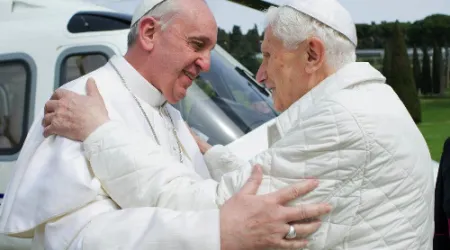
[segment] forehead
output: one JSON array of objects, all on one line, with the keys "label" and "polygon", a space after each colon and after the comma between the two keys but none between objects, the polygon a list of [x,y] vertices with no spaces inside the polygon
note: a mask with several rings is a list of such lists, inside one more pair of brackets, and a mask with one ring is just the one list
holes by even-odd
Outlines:
[{"label": "forehead", "polygon": [[191,5],[186,5],[183,9],[177,16],[176,24],[180,26],[181,29],[189,35],[209,37],[208,38],[214,41],[217,36],[218,29],[216,21],[213,15],[207,6],[203,1],[188,1],[192,3]]},{"label": "forehead", "polygon": [[281,40],[276,37],[273,33],[272,28],[271,30],[270,26],[265,30],[264,34],[264,38],[263,41],[261,45],[261,50],[267,50],[274,47],[282,46],[282,44]]}]

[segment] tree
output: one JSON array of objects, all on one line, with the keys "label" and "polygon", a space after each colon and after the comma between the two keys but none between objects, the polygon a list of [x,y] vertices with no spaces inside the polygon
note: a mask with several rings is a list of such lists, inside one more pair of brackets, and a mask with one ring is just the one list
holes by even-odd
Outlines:
[{"label": "tree", "polygon": [[369,48],[374,48],[373,31],[372,26],[368,24],[356,24],[357,35],[358,39],[358,48],[360,49]]},{"label": "tree", "polygon": [[442,66],[442,54],[441,49],[437,43],[437,42],[434,43],[433,54],[433,67],[432,71],[433,87],[433,93],[436,94],[440,94],[441,92],[441,86]]},{"label": "tree", "polygon": [[228,34],[225,30],[219,28],[218,31],[217,43],[224,49],[227,51],[230,51],[230,38]]},{"label": "tree", "polygon": [[413,51],[413,71],[415,83],[417,91],[418,93],[420,89],[421,91],[421,69],[420,62],[416,46],[414,46]]},{"label": "tree", "polygon": [[396,22],[393,30],[391,44],[391,65],[390,72],[388,75],[388,82],[392,87],[404,104],[414,121],[417,123],[421,123],[421,109],[416,87],[415,88],[413,73],[407,51],[405,40],[399,24],[400,23]]},{"label": "tree", "polygon": [[430,66],[430,58],[428,53],[428,49],[425,45],[422,49],[423,53],[422,69],[421,86],[422,93],[426,95],[431,93],[432,89],[431,69]]},{"label": "tree", "polygon": [[447,88],[449,87],[450,75],[450,52],[448,47],[446,47],[445,50],[445,60],[444,77],[444,84],[445,88]]},{"label": "tree", "polygon": [[[385,41],[384,50],[383,65],[382,72],[385,77],[389,80],[390,76],[392,55],[391,49],[392,50],[391,40],[389,39],[388,39]],[[389,81],[387,81],[387,84],[389,84]]]},{"label": "tree", "polygon": [[409,26],[407,30],[407,34],[408,40],[407,44],[410,46],[421,46],[425,44],[425,41],[423,31],[424,33],[423,26],[423,21],[416,21]]},{"label": "tree", "polygon": [[256,24],[255,24],[253,29],[251,29],[247,32],[246,37],[247,41],[251,44],[250,45],[252,52],[256,53],[260,53],[260,36]]},{"label": "tree", "polygon": [[239,26],[234,25],[232,29],[232,31],[229,35],[230,41],[230,47],[229,47],[231,55],[232,54],[238,54],[242,49],[243,43],[242,45],[244,38],[242,32]]},{"label": "tree", "polygon": [[256,58],[256,52],[252,51],[252,47],[246,36],[243,35],[239,26],[234,26],[230,35],[229,34],[230,40],[230,48],[229,53],[234,57],[253,73],[256,74],[259,67],[259,62]]}]

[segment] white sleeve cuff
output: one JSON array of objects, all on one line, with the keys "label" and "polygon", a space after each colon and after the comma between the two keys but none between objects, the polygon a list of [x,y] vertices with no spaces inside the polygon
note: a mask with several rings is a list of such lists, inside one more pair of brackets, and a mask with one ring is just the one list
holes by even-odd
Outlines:
[{"label": "white sleeve cuff", "polygon": [[223,175],[229,172],[239,169],[239,164],[240,160],[227,148],[221,145],[215,145],[204,154],[205,162],[211,175],[214,180],[219,181]]},{"label": "white sleeve cuff", "polygon": [[118,127],[119,123],[119,122],[110,120],[100,126],[95,130],[83,141],[83,146],[85,155],[89,160],[92,156],[92,155],[97,153],[102,149],[104,138],[110,135]]}]

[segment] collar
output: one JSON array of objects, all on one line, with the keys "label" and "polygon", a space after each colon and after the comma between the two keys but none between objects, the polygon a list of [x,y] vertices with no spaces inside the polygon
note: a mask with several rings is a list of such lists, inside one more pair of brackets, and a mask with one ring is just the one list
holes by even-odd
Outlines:
[{"label": "collar", "polygon": [[349,88],[358,84],[368,81],[384,83],[386,79],[382,74],[366,62],[356,62],[348,64],[336,72],[325,79],[294,103],[284,112],[277,117],[275,123],[268,127],[268,131],[269,141],[269,146],[286,134],[296,123],[296,122],[304,112],[322,100],[329,97],[343,89]]},{"label": "collar", "polygon": [[133,94],[144,101],[150,105],[154,107],[158,107],[163,105],[166,101],[166,100],[162,93],[157,89],[149,82],[122,56],[114,55],[109,61],[115,66],[122,76]]}]

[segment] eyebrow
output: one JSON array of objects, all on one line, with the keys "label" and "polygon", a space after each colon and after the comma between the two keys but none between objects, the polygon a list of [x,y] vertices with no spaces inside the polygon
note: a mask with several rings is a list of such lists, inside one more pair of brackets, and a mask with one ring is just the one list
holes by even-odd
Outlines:
[{"label": "eyebrow", "polygon": [[[193,36],[188,39],[192,40],[196,40],[203,41],[203,42],[211,44],[213,42],[206,36],[201,35],[197,36]],[[216,45],[214,45],[213,47],[214,49]]]},{"label": "eyebrow", "polygon": [[260,47],[260,51],[262,52],[266,51],[263,49],[267,47],[268,46],[263,46],[263,43],[261,43]]}]

